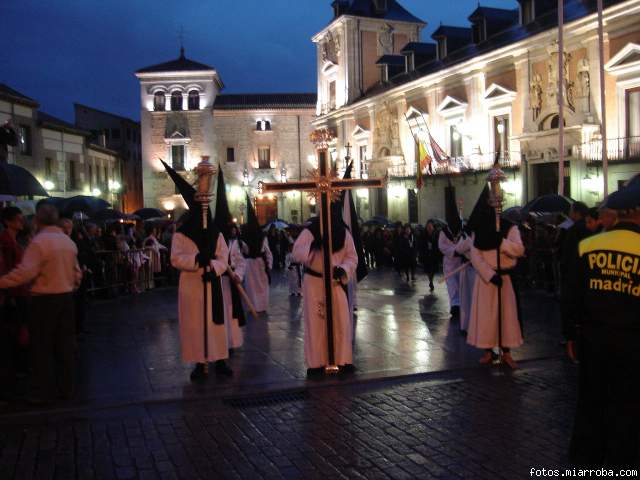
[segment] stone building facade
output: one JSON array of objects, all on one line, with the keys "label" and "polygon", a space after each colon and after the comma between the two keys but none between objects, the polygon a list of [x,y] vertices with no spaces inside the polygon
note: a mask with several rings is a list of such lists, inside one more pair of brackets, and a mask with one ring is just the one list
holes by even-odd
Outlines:
[{"label": "stone building facade", "polygon": [[5,85],[0,85],[0,124],[9,120],[17,131],[20,140],[16,147],[9,147],[7,159],[8,163],[16,164],[30,171],[48,191],[51,196],[60,197],[69,197],[77,195],[91,195],[98,196],[108,201],[116,208],[121,208],[120,193],[120,158],[117,152],[91,142],[90,132],[38,110],[40,104]]},{"label": "stone building facade", "polygon": [[[558,191],[558,83],[562,85],[565,102],[565,194],[592,205],[603,199],[601,118],[598,45],[595,1],[571,0],[565,2],[565,41],[562,72],[558,72],[557,19],[556,2],[547,0],[521,0],[518,11],[479,7],[469,16],[470,28],[441,26],[432,34],[433,43],[419,43],[420,32],[425,25],[394,0],[352,2],[346,0],[334,2],[334,20],[314,38],[318,59],[318,99],[314,127],[329,127],[337,133],[332,155],[343,158],[349,146],[359,175],[390,175],[387,191],[372,191],[360,196],[362,218],[378,213],[400,221],[423,222],[429,217],[444,217],[444,187],[452,181],[464,216],[468,215],[485,181],[486,172],[498,157],[509,178],[505,185],[507,206],[522,205],[535,196]],[[640,0],[605,2],[605,84],[609,169],[608,190],[614,191],[640,169],[640,67],[636,57],[640,46]],[[427,175],[424,188],[416,188],[417,158],[421,142],[433,159],[434,175]],[[438,162],[431,138],[449,157]]]},{"label": "stone building facade", "polygon": [[165,160],[189,180],[193,180],[193,169],[204,155],[210,156],[212,162],[222,168],[226,176],[230,209],[239,221],[243,221],[246,208],[246,194],[254,201],[259,218],[263,223],[278,216],[299,223],[315,208],[299,193],[261,196],[257,191],[258,181],[281,181],[287,178],[300,178],[300,171],[304,175],[315,163],[314,149],[309,139],[312,121],[315,117],[316,94],[268,94],[220,95],[224,85],[217,71],[213,68],[186,58],[182,50],[180,57],[176,60],[141,69],[136,73],[141,85],[141,120],[144,196],[145,205],[161,208],[169,212],[181,210],[185,207],[158,159]]}]

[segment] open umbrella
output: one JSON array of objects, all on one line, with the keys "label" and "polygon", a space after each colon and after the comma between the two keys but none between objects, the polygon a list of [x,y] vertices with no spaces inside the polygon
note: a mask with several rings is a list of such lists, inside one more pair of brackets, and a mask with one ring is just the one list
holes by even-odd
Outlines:
[{"label": "open umbrella", "polygon": [[263,228],[264,231],[268,231],[272,226],[279,230],[283,230],[289,227],[289,224],[283,220],[279,219],[276,219],[272,221],[267,223]]},{"label": "open umbrella", "polygon": [[145,220],[153,218],[157,218],[166,217],[166,214],[160,210],[156,208],[152,208],[146,207],[148,208],[142,208],[135,211],[133,215],[137,215],[140,219]]},{"label": "open umbrella", "polygon": [[523,207],[521,212],[524,216],[529,213],[561,213],[568,214],[570,210],[573,200],[570,198],[555,194],[548,194],[536,198],[532,200]]},{"label": "open umbrella", "polygon": [[638,186],[640,185],[640,173],[638,174],[637,174],[628,181],[627,186],[627,187]]},{"label": "open umbrella", "polygon": [[49,196],[45,189],[29,171],[22,167],[12,164],[2,164],[0,167],[0,195],[13,196],[40,196],[47,197]]},{"label": "open umbrella", "polygon": [[508,220],[513,223],[518,224],[522,223],[522,207],[516,206],[507,209],[502,212],[502,217]]},{"label": "open umbrella", "polygon": [[95,213],[92,217],[95,220],[99,221],[116,220],[125,219],[126,215],[119,211],[111,208],[106,208]]},{"label": "open umbrella", "polygon": [[93,218],[99,211],[110,208],[110,204],[104,200],[96,197],[79,195],[64,200],[58,208],[62,211],[63,214],[72,215],[76,212],[82,212]]},{"label": "open umbrella", "polygon": [[363,223],[363,226],[386,226],[391,225],[391,222],[386,218],[382,216],[375,216]]}]

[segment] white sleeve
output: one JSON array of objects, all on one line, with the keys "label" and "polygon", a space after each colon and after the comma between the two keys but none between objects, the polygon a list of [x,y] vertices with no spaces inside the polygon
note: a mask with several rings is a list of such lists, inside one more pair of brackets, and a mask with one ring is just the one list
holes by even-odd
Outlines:
[{"label": "white sleeve", "polygon": [[438,246],[443,255],[450,258],[454,256],[455,250],[455,244],[451,241],[448,238],[444,233],[445,232],[440,232],[438,242]]},{"label": "white sleeve", "polygon": [[230,253],[230,261],[231,265],[234,270],[235,274],[242,280],[244,276],[246,268],[246,261],[240,249],[239,241],[235,241],[231,244]]},{"label": "white sleeve", "polygon": [[348,281],[350,281],[355,275],[358,263],[358,257],[353,240],[351,235],[348,231],[345,237],[344,252],[343,256],[342,261],[339,265],[347,274]]},{"label": "white sleeve", "polygon": [[482,255],[479,250],[472,246],[471,251],[471,262],[473,266],[476,271],[485,282],[488,283],[492,277],[496,274],[495,270],[485,261]]},{"label": "white sleeve", "polygon": [[171,265],[175,268],[182,271],[188,271],[193,272],[197,271],[199,267],[196,261],[197,249],[194,243],[187,237],[181,233],[177,233],[173,235],[171,249]]},{"label": "white sleeve", "polygon": [[512,226],[509,230],[506,238],[502,242],[500,246],[500,251],[508,256],[512,258],[518,258],[523,256],[525,252],[525,248],[521,239],[520,232],[516,226]]},{"label": "white sleeve", "polygon": [[312,233],[308,229],[304,229],[300,234],[294,244],[292,252],[292,257],[295,262],[306,266],[309,259],[311,246],[314,239]]},{"label": "white sleeve", "polygon": [[263,244],[262,251],[263,253],[264,251],[268,269],[271,270],[273,267],[273,256],[271,250],[270,250],[267,238],[265,237],[263,240]]},{"label": "white sleeve", "polygon": [[221,233],[218,236],[217,244],[215,252],[215,259],[211,260],[211,267],[215,272],[217,276],[221,276],[224,272],[225,273],[228,267],[228,263],[229,251],[226,243]]}]

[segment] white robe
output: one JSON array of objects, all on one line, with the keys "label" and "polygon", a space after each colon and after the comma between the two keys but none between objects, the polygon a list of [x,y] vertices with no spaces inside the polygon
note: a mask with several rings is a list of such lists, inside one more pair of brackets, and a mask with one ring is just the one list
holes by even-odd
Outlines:
[{"label": "white robe", "polygon": [[287,253],[285,260],[285,266],[287,273],[289,292],[290,295],[299,295],[301,292],[301,287],[300,282],[302,274],[302,271],[299,264],[293,265],[291,263],[296,263],[293,259],[292,253]]},{"label": "white robe", "polygon": [[[304,342],[305,346],[305,361],[308,368],[316,368],[328,365],[327,334],[327,325],[324,316],[324,297],[323,279],[306,274],[303,278],[303,293],[304,299],[303,314],[305,326]],[[334,354],[336,365],[353,364],[352,340],[353,332],[353,324],[351,319],[346,295],[344,289],[334,280],[332,289]],[[295,261],[304,265],[321,274],[323,267],[323,254],[321,250],[311,250],[311,244],[314,239],[312,233],[305,229],[298,238],[293,247],[293,257]],[[358,258],[351,234],[347,231],[344,246],[340,251],[332,253],[332,263],[334,267],[339,266],[345,270],[348,280],[355,277]]]},{"label": "white robe", "polygon": [[[239,319],[233,317],[233,306],[231,288],[231,281],[230,276],[226,275],[222,277],[222,284],[225,306],[225,324],[227,328],[228,342],[229,348],[240,348],[243,344],[243,332],[239,324]],[[244,277],[246,262],[240,248],[238,239],[231,239],[229,245],[229,264],[234,272],[242,281]]]},{"label": "white robe", "polygon": [[[472,247],[471,252],[471,260],[477,273],[474,287],[469,329],[467,339],[468,343],[477,347],[486,349],[499,346],[498,333],[498,287],[489,282],[496,272],[497,260],[496,250],[483,251]],[[523,342],[522,335],[517,313],[517,304],[511,280],[508,275],[502,275],[503,283],[501,288],[502,304],[502,346],[511,348],[520,346]],[[509,230],[507,238],[503,239],[500,248],[500,265],[503,270],[514,268],[518,258],[524,255],[525,250],[517,227],[513,226]]]},{"label": "white robe", "polygon": [[[438,246],[443,256],[443,274],[445,275],[459,267],[461,263],[461,259],[455,256],[455,249],[456,243],[452,241],[446,236],[444,232],[440,232],[438,242]],[[447,279],[446,284],[451,307],[458,306],[460,305],[459,291],[459,274],[457,273]]]},{"label": "white robe", "polygon": [[[268,310],[269,304],[269,284],[268,277],[265,270],[265,263],[262,257],[256,258],[245,258],[246,264],[244,283],[244,287],[248,296],[251,300],[256,312],[263,312]],[[263,245],[261,251],[266,257],[268,270],[271,270],[273,265],[273,257],[268,245],[268,241],[266,236],[263,241]]]},{"label": "white robe", "polygon": [[[198,266],[196,260],[198,249],[196,245],[190,238],[179,232],[173,235],[171,251],[171,264],[180,271],[179,290],[179,324],[182,358],[184,362],[193,362],[204,363],[228,358],[228,348],[226,326],[213,323],[212,318],[212,308],[207,308],[207,324],[208,358],[204,354],[204,328],[203,324],[204,314],[204,293],[202,276],[204,269]],[[211,269],[219,276],[223,274],[227,268],[228,249],[223,237],[219,235],[216,246],[215,255],[216,259],[211,261]],[[210,283],[207,292],[207,305],[211,306],[212,296]]]},{"label": "white robe", "polygon": [[[460,330],[468,331],[472,304],[473,291],[476,275],[473,265],[470,263],[459,273],[460,320]],[[471,249],[473,246],[474,234],[461,237],[455,247],[455,251],[470,260],[471,254]]]}]

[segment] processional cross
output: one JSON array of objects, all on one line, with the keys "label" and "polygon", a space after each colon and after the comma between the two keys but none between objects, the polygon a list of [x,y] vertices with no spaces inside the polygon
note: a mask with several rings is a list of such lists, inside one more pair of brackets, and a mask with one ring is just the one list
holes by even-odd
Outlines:
[{"label": "processional cross", "polygon": [[341,191],[362,188],[383,188],[386,180],[382,178],[358,179],[339,179],[332,176],[328,145],[336,136],[328,129],[324,128],[312,132],[311,141],[316,145],[318,164],[318,169],[313,178],[309,180],[292,181],[283,183],[259,183],[259,193],[281,193],[294,190],[310,192],[315,194],[320,206],[320,230],[322,238],[323,254],[323,267],[322,271],[324,295],[324,312],[327,325],[327,344],[329,365],[324,369],[328,373],[335,373],[339,370],[335,364],[334,343],[333,334],[334,330],[333,317],[332,276],[333,268],[332,261],[331,204],[333,195]]}]

